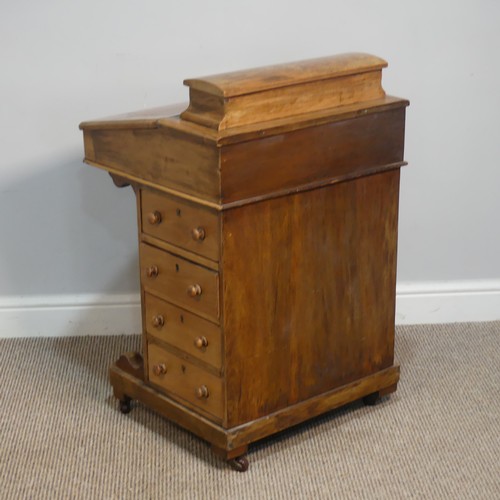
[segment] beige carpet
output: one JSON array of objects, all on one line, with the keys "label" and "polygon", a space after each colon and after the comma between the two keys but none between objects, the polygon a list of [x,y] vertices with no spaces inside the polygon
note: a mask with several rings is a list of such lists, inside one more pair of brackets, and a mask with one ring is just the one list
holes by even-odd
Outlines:
[{"label": "beige carpet", "polygon": [[70,498],[109,499],[254,499],[280,498],[399,499],[403,498],[448,499],[500,499],[500,322],[489,323],[399,328],[397,334],[397,358],[402,366],[402,379],[398,392],[375,407],[365,407],[356,403],[252,446],[249,454],[250,470],[243,474],[232,471],[225,463],[213,457],[207,444],[138,405],[127,417],[119,413],[106,378],[107,366],[123,351],[134,349],[139,345],[138,337],[97,337],[0,340],[0,499],[66,499]]}]

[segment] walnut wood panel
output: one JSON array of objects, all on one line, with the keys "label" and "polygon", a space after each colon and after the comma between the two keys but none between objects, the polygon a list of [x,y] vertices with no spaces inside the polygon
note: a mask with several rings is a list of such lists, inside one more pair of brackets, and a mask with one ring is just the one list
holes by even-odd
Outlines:
[{"label": "walnut wood panel", "polygon": [[223,214],[223,308],[227,385],[228,425],[233,426],[252,420],[372,374],[393,365],[398,190],[399,186],[399,169],[315,190],[229,210]]},{"label": "walnut wood panel", "polygon": [[215,320],[219,317],[218,273],[195,264],[178,256],[142,243],[140,244],[141,282],[145,291],[149,291],[162,297],[179,306],[199,314],[205,315]]},{"label": "walnut wood panel", "polygon": [[367,102],[381,97],[385,94],[381,86],[381,71],[387,64],[383,59],[367,54],[343,54],[334,56],[296,62],[193,79],[188,79],[183,82],[190,87],[190,103],[188,109],[180,115],[183,120],[197,123],[219,130],[226,130],[237,127],[283,118],[300,116],[301,114],[348,105],[359,102]]},{"label": "walnut wood panel", "polygon": [[191,313],[177,307],[150,294],[145,294],[145,321],[147,333],[161,341],[172,345],[200,360],[211,365],[220,370],[221,366],[221,340],[220,327]]},{"label": "walnut wood panel", "polygon": [[218,213],[186,201],[177,198],[147,190],[142,190],[141,228],[144,233],[206,257],[215,261],[219,261],[219,246],[220,238]]},{"label": "walnut wood panel", "polygon": [[352,382],[321,395],[287,407],[279,411],[267,416],[228,430],[228,446],[236,447],[253,442],[331,410],[342,406],[377,391],[386,394],[395,391],[399,378],[400,370],[399,366],[393,366]]},{"label": "walnut wood panel", "polygon": [[85,131],[86,159],[102,167],[115,169],[125,176],[130,175],[148,182],[176,190],[211,201],[219,201],[219,152],[215,146],[204,143],[199,137],[188,135],[169,129],[112,129],[104,128]]},{"label": "walnut wood panel", "polygon": [[260,140],[225,146],[221,153],[221,162],[222,202],[226,203],[268,194],[280,190],[292,189],[300,185],[322,180],[339,178],[348,175],[361,174],[367,170],[403,161],[405,107],[375,114],[371,114],[352,119],[294,131]]},{"label": "walnut wood panel", "polygon": [[219,130],[225,130],[230,128],[300,115],[309,112],[317,111],[360,102],[365,102],[383,97],[385,93],[381,86],[381,70],[371,72],[309,82],[291,86],[285,89],[279,88],[225,99],[193,89],[190,90],[190,107],[181,114],[182,119],[195,122]]},{"label": "walnut wood panel", "polygon": [[187,361],[177,357],[171,353],[150,342],[148,346],[149,368],[148,374],[150,382],[162,388],[175,397],[180,397],[199,408],[221,419],[223,411],[223,380]]},{"label": "walnut wood panel", "polygon": [[184,84],[195,89],[223,97],[231,97],[278,88],[286,88],[293,85],[371,71],[380,70],[387,66],[387,62],[381,58],[370,54],[360,53],[349,53],[317,58],[237,71],[197,78],[184,79]]}]

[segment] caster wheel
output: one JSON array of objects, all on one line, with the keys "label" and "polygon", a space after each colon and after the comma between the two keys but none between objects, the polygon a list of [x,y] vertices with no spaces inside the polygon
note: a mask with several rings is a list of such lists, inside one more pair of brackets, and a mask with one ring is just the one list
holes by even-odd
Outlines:
[{"label": "caster wheel", "polygon": [[120,400],[119,405],[120,412],[124,414],[128,414],[131,410],[131,399],[127,397],[124,397],[124,398]]},{"label": "caster wheel", "polygon": [[232,469],[233,469],[239,472],[244,472],[248,470],[249,464],[248,460],[246,457],[242,456],[229,460],[228,462]]},{"label": "caster wheel", "polygon": [[376,405],[380,398],[379,393],[380,392],[375,392],[370,394],[363,397],[363,401],[364,405],[368,406],[372,406]]}]

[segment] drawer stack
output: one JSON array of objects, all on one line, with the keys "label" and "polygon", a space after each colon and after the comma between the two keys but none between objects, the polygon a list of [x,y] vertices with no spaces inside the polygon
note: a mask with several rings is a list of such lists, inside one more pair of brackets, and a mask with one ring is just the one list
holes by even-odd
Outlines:
[{"label": "drawer stack", "polygon": [[147,376],[150,383],[173,399],[204,414],[210,419],[220,423],[223,413],[222,345],[221,340],[219,302],[219,216],[216,211],[166,194],[143,189],[140,193],[140,258],[142,294]]}]

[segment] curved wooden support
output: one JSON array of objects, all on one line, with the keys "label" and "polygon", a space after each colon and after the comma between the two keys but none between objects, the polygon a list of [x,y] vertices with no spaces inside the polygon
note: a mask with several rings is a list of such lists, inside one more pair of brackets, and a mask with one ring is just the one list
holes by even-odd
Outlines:
[{"label": "curved wooden support", "polygon": [[143,381],[144,381],[144,364],[143,359],[140,353],[136,352],[129,352],[122,354],[115,364],[118,368]]},{"label": "curved wooden support", "polygon": [[113,173],[109,172],[110,177],[112,178],[113,182],[117,187],[121,188],[125,187],[130,186],[130,182],[125,178]]}]

